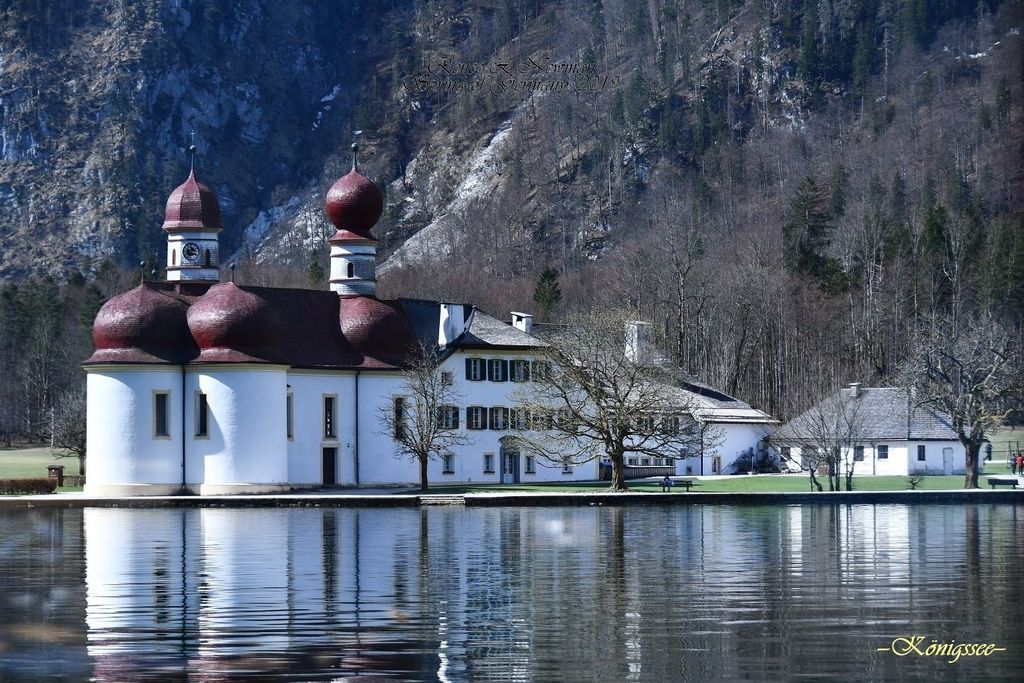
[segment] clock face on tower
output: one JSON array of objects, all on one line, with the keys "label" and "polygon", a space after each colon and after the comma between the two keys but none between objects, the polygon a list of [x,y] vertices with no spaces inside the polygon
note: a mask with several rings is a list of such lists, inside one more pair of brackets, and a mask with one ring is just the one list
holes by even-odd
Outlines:
[{"label": "clock face on tower", "polygon": [[183,260],[190,262],[194,262],[198,261],[201,253],[200,247],[196,244],[192,242],[186,242],[182,249],[182,254]]}]

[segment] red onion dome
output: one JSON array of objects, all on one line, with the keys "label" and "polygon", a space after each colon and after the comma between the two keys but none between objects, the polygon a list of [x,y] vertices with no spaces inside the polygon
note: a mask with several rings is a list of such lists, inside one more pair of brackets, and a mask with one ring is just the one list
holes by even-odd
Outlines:
[{"label": "red onion dome", "polygon": [[282,337],[282,326],[277,316],[265,299],[232,283],[224,283],[212,286],[208,292],[196,300],[189,309],[187,315],[188,327],[199,348],[198,362],[277,362],[279,355],[279,348]]},{"label": "red onion dome", "polygon": [[340,324],[343,335],[352,346],[363,355],[395,365],[403,364],[416,349],[416,339],[409,319],[396,302],[388,302],[365,296],[354,296],[340,298]]},{"label": "red onion dome", "polygon": [[196,347],[186,322],[187,302],[161,289],[154,283],[143,283],[136,288],[107,300],[97,314],[93,327],[94,352],[85,364],[122,363],[181,363],[196,355]]},{"label": "red onion dome", "polygon": [[209,187],[195,178],[194,171],[191,171],[186,181],[174,189],[167,200],[163,227],[164,231],[201,229],[206,230],[220,230],[222,226],[220,207],[215,194]]},{"label": "red onion dome", "polygon": [[348,231],[363,237],[370,237],[369,232],[379,219],[383,211],[383,195],[374,183],[359,173],[355,165],[350,172],[336,181],[328,192],[325,203],[325,208],[329,219],[339,232]]}]

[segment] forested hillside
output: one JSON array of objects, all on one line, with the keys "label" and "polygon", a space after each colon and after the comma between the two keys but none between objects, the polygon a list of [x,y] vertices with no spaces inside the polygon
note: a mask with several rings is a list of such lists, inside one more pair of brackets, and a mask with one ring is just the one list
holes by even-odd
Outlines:
[{"label": "forested hillside", "polygon": [[[200,176],[218,192],[224,210],[226,251],[237,251],[240,280],[325,287],[323,192],[348,164],[347,143],[360,139],[362,167],[386,191],[387,211],[376,231],[383,241],[382,294],[471,301],[500,316],[512,308],[535,310],[542,320],[594,306],[628,306],[656,325],[661,342],[689,372],[784,419],[845,381],[888,382],[911,350],[920,323],[938,314],[991,312],[1019,326],[1024,308],[1024,225],[1022,221],[1022,3],[1015,0],[774,0],[546,2],[542,0],[312,3],[307,6],[244,0],[121,3],[12,0],[0,16],[0,246],[0,374],[18,379],[0,387],[0,432],[42,435],[49,406],[79,378],[75,364],[88,354],[88,321],[103,299],[138,277],[131,264],[159,261],[163,199],[187,171],[184,150],[196,130]],[[32,351],[58,349],[43,363]]]}]

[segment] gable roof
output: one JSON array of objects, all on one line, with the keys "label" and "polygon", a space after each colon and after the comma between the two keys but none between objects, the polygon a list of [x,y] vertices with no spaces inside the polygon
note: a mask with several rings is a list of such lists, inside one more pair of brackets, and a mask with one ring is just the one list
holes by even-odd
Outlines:
[{"label": "gable roof", "polygon": [[771,425],[778,424],[778,420],[764,412],[753,407],[738,398],[733,397],[691,377],[686,377],[677,385],[672,385],[675,394],[679,396],[680,403],[692,407],[695,417],[704,423],[727,424],[750,423]]},{"label": "gable roof", "polygon": [[827,411],[844,399],[857,401],[855,407],[861,440],[870,441],[887,440],[891,441],[908,440],[957,440],[956,435],[948,416],[930,407],[913,405],[908,389],[901,387],[870,387],[858,389],[855,397],[850,388],[844,388],[829,396],[776,431],[775,439],[786,442],[797,442],[815,438],[813,423],[816,415],[823,411]]},{"label": "gable roof", "polygon": [[499,320],[474,307],[471,313],[466,330],[453,341],[452,345],[459,348],[472,349],[494,348],[509,349],[527,349],[543,347],[545,343],[508,323]]}]

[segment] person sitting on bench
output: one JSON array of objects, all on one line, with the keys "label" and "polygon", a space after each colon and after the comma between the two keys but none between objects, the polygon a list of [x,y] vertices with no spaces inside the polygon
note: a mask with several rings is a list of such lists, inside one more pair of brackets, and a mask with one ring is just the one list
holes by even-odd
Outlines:
[{"label": "person sitting on bench", "polygon": [[673,485],[673,481],[671,480],[670,476],[666,474],[661,481],[662,492],[670,492]]}]

